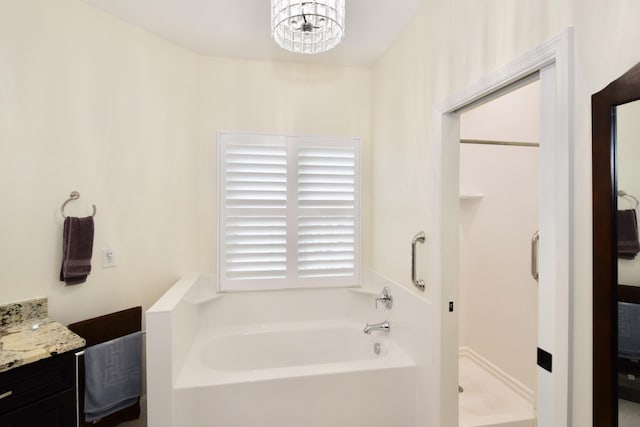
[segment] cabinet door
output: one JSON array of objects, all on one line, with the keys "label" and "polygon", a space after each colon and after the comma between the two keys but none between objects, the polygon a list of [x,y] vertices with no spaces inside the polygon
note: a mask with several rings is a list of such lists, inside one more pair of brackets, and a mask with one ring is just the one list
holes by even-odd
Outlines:
[{"label": "cabinet door", "polygon": [[70,389],[29,405],[0,416],[0,426],[6,427],[76,427],[75,395],[74,390]]},{"label": "cabinet door", "polygon": [[63,354],[47,358],[0,373],[0,395],[7,395],[0,400],[0,414],[5,414],[63,391],[73,388],[75,383],[75,357],[71,351]]}]

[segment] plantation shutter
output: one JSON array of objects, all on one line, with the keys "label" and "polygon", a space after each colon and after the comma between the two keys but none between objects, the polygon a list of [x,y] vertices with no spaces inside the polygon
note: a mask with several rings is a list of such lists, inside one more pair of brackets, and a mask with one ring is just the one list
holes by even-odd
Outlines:
[{"label": "plantation shutter", "polygon": [[353,276],[355,267],[356,245],[355,237],[356,233],[356,147],[321,147],[323,146],[301,146],[298,151],[298,230],[298,274],[300,278],[313,277],[344,277]]},{"label": "plantation shutter", "polygon": [[221,290],[249,290],[335,286],[351,286],[359,284],[360,255],[359,244],[360,227],[359,214],[359,142],[353,139],[293,137],[224,133],[219,138],[220,191],[219,262]]}]

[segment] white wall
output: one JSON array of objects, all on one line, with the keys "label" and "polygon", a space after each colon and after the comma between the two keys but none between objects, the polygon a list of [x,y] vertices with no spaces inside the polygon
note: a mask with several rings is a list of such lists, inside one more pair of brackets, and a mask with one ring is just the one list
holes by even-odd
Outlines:
[{"label": "white wall", "polygon": [[[570,395],[570,426],[581,427],[591,425],[592,314],[591,171],[590,96],[640,60],[640,28],[637,24],[640,14],[640,4],[631,0],[623,0],[613,3],[594,0],[573,1],[536,0],[479,2],[472,0],[453,0],[448,2],[424,2],[422,9],[376,65],[373,72],[372,169],[377,173],[373,176],[372,229],[376,230],[372,251],[372,267],[386,276],[411,288],[410,275],[407,264],[410,249],[408,242],[412,234],[421,228],[430,233],[428,226],[433,223],[432,190],[434,184],[430,168],[433,144],[432,121],[434,109],[450,95],[478,81],[483,75],[496,69],[558,34],[569,25],[575,27],[576,45],[574,98],[575,118],[572,175],[572,238],[570,346],[571,350]],[[427,244],[419,261],[428,266],[432,259]],[[432,288],[426,292],[428,297],[434,293]]]},{"label": "white wall", "polygon": [[[146,309],[180,277],[216,270],[216,134],[218,130],[357,136],[363,139],[363,165],[368,165],[369,141],[370,70],[363,68],[343,68],[202,57],[134,27],[79,0],[0,0],[0,179],[2,243],[0,247],[0,303],[47,295],[51,316],[65,324],[138,304]],[[93,269],[86,283],[67,287],[58,281],[62,243],[62,219],[58,210],[73,189],[81,192],[81,198],[67,206],[68,214],[82,216],[91,212],[91,203],[97,206]],[[100,249],[107,246],[114,248],[118,266],[109,270],[101,268]],[[368,175],[364,166],[363,187],[368,190]],[[365,193],[362,211],[368,212],[368,199]],[[362,224],[365,236],[368,225],[366,215]]]}]

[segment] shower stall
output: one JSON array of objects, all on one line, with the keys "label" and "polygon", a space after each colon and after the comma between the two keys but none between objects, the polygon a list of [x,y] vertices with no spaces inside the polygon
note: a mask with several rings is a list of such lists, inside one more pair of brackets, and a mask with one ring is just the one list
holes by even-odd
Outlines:
[{"label": "shower stall", "polygon": [[536,103],[525,99],[539,91],[536,84],[531,84],[462,115],[460,154],[460,200],[459,363],[459,427],[491,426],[498,427],[532,427],[536,425],[535,405],[536,397],[536,357],[538,325],[538,293],[535,268],[535,249],[538,227],[539,145],[536,141],[537,135],[516,135],[526,128],[520,121],[531,122],[531,128],[537,128],[536,117],[519,109],[523,102],[529,106]]}]

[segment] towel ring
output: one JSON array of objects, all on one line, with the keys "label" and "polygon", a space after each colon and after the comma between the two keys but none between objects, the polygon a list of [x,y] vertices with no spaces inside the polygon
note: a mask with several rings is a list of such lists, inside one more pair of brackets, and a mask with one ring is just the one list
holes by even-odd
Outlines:
[{"label": "towel ring", "polygon": [[620,197],[632,199],[634,203],[634,208],[637,209],[640,203],[640,201],[635,197],[634,196],[627,193],[623,190],[618,190],[616,194]]},{"label": "towel ring", "polygon": [[[74,200],[76,200],[80,197],[80,193],[76,191],[72,191],[70,194],[70,198],[65,201],[61,207],[60,211],[63,218],[67,218],[64,212],[65,206],[70,202]],[[92,217],[95,217],[96,213],[96,206],[92,205],[93,210]]]}]

